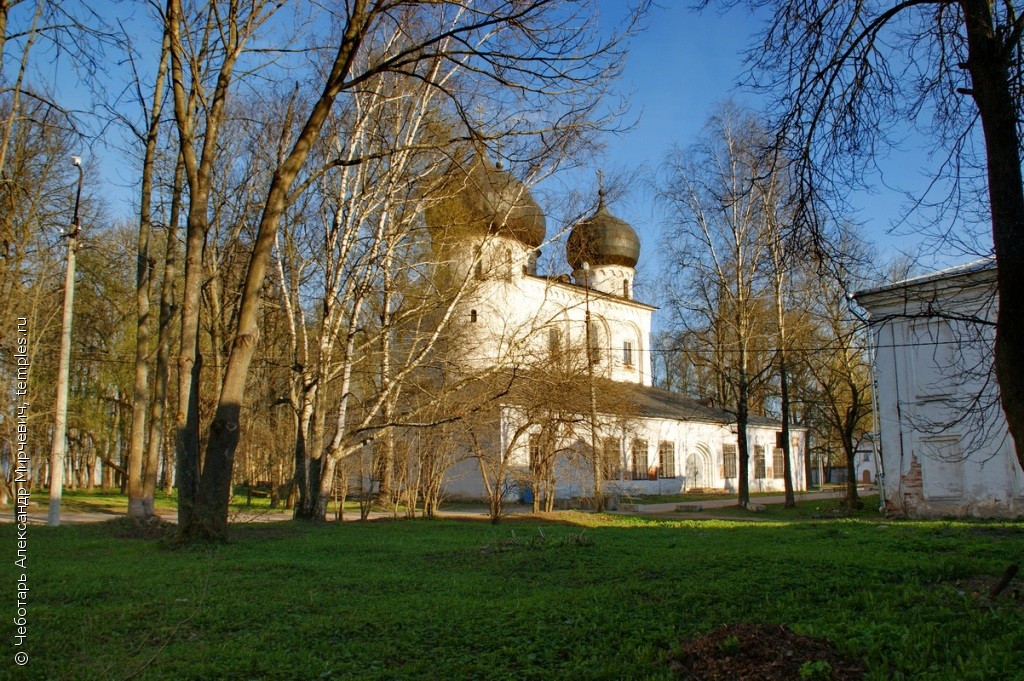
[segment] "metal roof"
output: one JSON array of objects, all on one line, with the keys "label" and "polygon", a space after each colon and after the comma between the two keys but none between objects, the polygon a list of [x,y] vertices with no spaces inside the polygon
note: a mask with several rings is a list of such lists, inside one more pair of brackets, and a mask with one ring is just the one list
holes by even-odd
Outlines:
[{"label": "metal roof", "polygon": [[994,269],[996,268],[996,259],[992,256],[954,266],[925,275],[914,277],[884,285],[854,292],[849,296],[859,302],[860,298],[882,293],[918,286]]},{"label": "metal roof", "polygon": [[[736,423],[737,419],[734,413],[705,404],[698,400],[658,388],[634,384],[616,384],[619,390],[626,390],[628,397],[628,403],[624,410],[636,409],[636,415],[641,417],[728,424]],[[781,428],[781,422],[757,415],[750,415],[747,420],[749,425]]]}]

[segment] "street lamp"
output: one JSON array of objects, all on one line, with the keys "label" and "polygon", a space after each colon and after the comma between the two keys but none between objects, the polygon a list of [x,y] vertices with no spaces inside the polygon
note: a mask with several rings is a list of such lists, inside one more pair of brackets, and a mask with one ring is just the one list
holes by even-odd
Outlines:
[{"label": "street lamp", "polygon": [[71,228],[67,236],[68,242],[62,323],[62,331],[57,384],[53,439],[51,444],[48,525],[59,526],[63,483],[63,478],[66,442],[67,408],[69,385],[70,357],[77,242],[80,229],[79,209],[84,176],[80,157],[72,156],[72,162],[77,168],[79,174]]},{"label": "street lamp", "polygon": [[594,381],[594,351],[591,335],[591,318],[589,300],[589,295],[591,280],[591,269],[588,261],[581,264],[584,275],[585,303],[585,329],[586,359],[588,375],[590,411],[590,434],[593,466],[595,511],[600,512],[604,510],[602,476],[603,452],[599,452],[599,445],[596,426],[596,395]]}]

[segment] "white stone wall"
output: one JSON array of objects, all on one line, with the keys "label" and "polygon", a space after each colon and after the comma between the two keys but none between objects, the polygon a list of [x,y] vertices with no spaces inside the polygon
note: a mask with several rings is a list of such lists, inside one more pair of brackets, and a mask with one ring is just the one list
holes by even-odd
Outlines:
[{"label": "white stone wall", "polygon": [[650,333],[652,306],[541,277],[523,275],[521,267],[507,278],[497,276],[493,272],[474,286],[459,309],[458,317],[465,340],[461,359],[467,366],[479,369],[496,365],[544,366],[548,359],[553,334],[557,334],[564,351],[581,354],[585,352],[587,332],[585,322],[589,309],[594,341],[600,357],[595,369],[597,375],[617,381],[651,385]]},{"label": "white stone wall", "polygon": [[[493,236],[479,241],[456,245],[466,259],[478,258],[480,266],[471,271],[468,265],[454,267],[474,281],[457,310],[455,323],[458,361],[469,371],[503,366],[542,370],[552,361],[553,345],[583,368],[586,364],[589,311],[591,345],[597,356],[595,375],[619,382],[651,386],[650,330],[653,307],[631,299],[634,269],[618,266],[596,267],[590,274],[593,289],[531,274],[536,253],[514,240]],[[737,477],[723,477],[723,445],[736,442],[735,428],[722,424],[658,418],[615,419],[607,415],[599,415],[599,436],[620,438],[623,479],[608,483],[610,493],[671,494],[695,488],[737,491]],[[749,427],[750,491],[784,491],[784,478],[772,469],[777,428]],[[563,455],[556,473],[558,497],[578,497],[592,492],[592,469],[583,456]],[[632,449],[635,440],[647,440],[649,466],[657,469],[660,443],[671,443],[674,454],[670,476],[634,480]],[[462,498],[484,498],[486,489],[474,462],[468,459],[451,470],[445,486],[446,494]],[[796,489],[804,489],[804,431],[793,430],[792,478]],[[511,454],[513,474],[522,477],[529,464],[529,438],[522,438]],[[510,431],[514,430],[515,409],[507,408],[493,448],[494,454],[507,448]],[[589,427],[580,426],[568,444],[583,452],[589,449]],[[754,454],[758,446],[765,448],[765,476],[757,477]],[[627,280],[630,297],[623,296],[622,282]]]},{"label": "white stone wall", "polygon": [[581,285],[589,279],[591,288],[602,293],[631,299],[633,295],[633,283],[635,276],[635,269],[620,265],[593,266],[589,271],[579,269],[573,271],[573,279],[577,285]]},{"label": "white stone wall", "polygon": [[[735,428],[721,424],[646,418],[620,420],[599,414],[598,439],[612,437],[620,440],[621,479],[606,481],[606,492],[618,494],[677,494],[694,488],[738,492],[738,477],[723,478],[723,445],[736,443]],[[582,424],[563,446],[577,449],[579,454],[562,456],[556,470],[556,493],[559,498],[579,497],[592,493],[593,485],[591,467],[583,455],[589,450],[590,437],[588,424]],[[771,454],[776,442],[776,428],[750,427],[748,433],[751,456],[749,468],[750,492],[783,492],[785,488],[781,470],[776,478]],[[468,460],[452,471],[446,484],[446,494],[463,498],[485,499],[485,489],[475,464]],[[658,468],[660,444],[671,443],[674,454],[673,466],[668,476],[655,475],[653,479],[633,479],[633,444],[639,440],[647,440],[647,468]],[[804,454],[806,435],[802,428],[791,431],[793,442],[791,461],[794,490],[805,490]],[[522,437],[511,453],[510,472],[523,478],[529,463],[528,437]],[[766,455],[765,477],[755,477],[754,451],[756,446],[764,446]],[[515,426],[515,410],[509,409],[503,422],[502,449],[507,446],[507,439]]]},{"label": "white stone wall", "polygon": [[989,369],[992,351],[990,329],[964,320],[975,315],[991,321],[995,314],[993,291],[994,269],[974,270],[859,294],[857,302],[869,311],[872,322],[883,482],[886,505],[891,511],[916,516],[979,516],[1010,517],[1024,515],[1024,479],[994,391]]}]

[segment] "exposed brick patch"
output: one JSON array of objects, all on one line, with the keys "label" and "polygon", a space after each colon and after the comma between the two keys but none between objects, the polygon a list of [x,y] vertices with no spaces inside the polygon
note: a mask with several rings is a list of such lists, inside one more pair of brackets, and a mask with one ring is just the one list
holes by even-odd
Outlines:
[{"label": "exposed brick patch", "polygon": [[912,455],[910,463],[909,470],[901,478],[904,506],[908,514],[914,514],[917,510],[918,506],[923,502],[923,478],[921,465],[916,455]]}]

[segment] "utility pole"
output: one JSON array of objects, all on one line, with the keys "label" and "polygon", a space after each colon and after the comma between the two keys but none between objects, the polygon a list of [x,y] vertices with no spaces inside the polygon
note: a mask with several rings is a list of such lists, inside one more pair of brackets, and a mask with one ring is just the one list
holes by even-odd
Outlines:
[{"label": "utility pole", "polygon": [[62,329],[56,397],[54,428],[50,458],[50,475],[48,521],[48,526],[59,526],[62,494],[66,443],[67,409],[69,386],[70,358],[77,243],[80,229],[79,209],[84,175],[80,157],[74,156],[71,161],[78,169],[79,175],[71,228],[67,236],[68,242],[62,323]]},{"label": "utility pole", "polygon": [[585,262],[581,264],[584,272],[585,300],[585,336],[589,391],[590,418],[589,420],[593,467],[595,512],[600,512],[604,510],[603,488],[602,482],[603,472],[602,468],[603,458],[603,451],[599,451],[599,445],[596,426],[596,395],[594,381],[594,349],[592,345],[591,328],[591,318],[589,300],[589,294],[591,283],[591,271],[589,263]]}]

